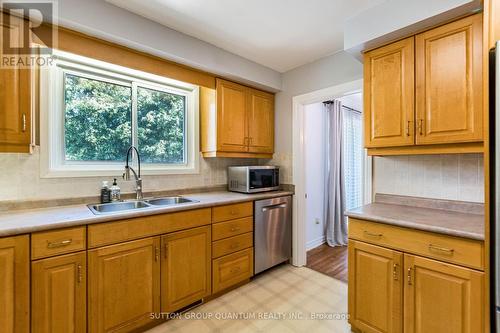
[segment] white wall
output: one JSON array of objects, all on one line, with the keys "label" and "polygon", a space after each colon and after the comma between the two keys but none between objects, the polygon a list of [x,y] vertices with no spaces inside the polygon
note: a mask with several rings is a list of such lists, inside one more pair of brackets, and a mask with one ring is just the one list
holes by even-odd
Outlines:
[{"label": "white wall", "polygon": [[289,183],[293,183],[292,166],[292,99],[294,96],[352,81],[362,78],[362,64],[348,53],[344,52],[339,52],[332,55],[289,71],[283,74],[283,91],[276,94],[276,105],[275,148],[276,154],[270,164],[276,164],[281,166],[283,171],[283,180]]},{"label": "white wall", "polygon": [[58,20],[60,25],[69,28],[113,42],[117,43],[187,65],[256,86],[276,91],[281,90],[281,74],[278,72],[200,40],[174,30],[110,4],[103,0],[58,0]]},{"label": "white wall", "polygon": [[417,1],[413,0],[386,0],[386,1],[367,9],[354,16],[347,19],[344,23],[344,50],[358,56],[360,50],[379,46],[390,41],[399,39],[454,18],[470,13],[481,8],[481,0],[421,0]]},{"label": "white wall", "polygon": [[484,202],[483,156],[479,154],[452,154],[448,155],[426,155],[383,157],[374,157],[374,193],[380,193],[453,200],[477,202]]},{"label": "white wall", "polygon": [[325,112],[321,102],[305,106],[305,163],[306,185],[307,200],[306,201],[306,249],[310,249],[320,245],[325,242],[325,227],[323,218],[324,200],[324,176],[325,136]]}]

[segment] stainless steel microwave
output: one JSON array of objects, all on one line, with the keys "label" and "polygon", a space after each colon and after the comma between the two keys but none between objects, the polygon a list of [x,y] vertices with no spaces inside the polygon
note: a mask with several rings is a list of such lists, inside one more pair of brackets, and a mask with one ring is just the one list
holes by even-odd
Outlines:
[{"label": "stainless steel microwave", "polygon": [[245,193],[252,193],[279,190],[279,167],[275,166],[232,166],[228,168],[228,187],[229,191]]}]

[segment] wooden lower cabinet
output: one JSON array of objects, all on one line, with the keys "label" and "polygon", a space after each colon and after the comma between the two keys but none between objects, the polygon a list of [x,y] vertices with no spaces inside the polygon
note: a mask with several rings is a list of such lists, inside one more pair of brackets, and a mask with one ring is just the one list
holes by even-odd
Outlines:
[{"label": "wooden lower cabinet", "polygon": [[484,273],[471,269],[393,250],[350,239],[348,260],[349,278],[348,294],[350,322],[354,330],[369,333],[401,332],[408,333],[426,333],[430,332],[449,333],[469,333],[484,332],[485,305],[484,300]]},{"label": "wooden lower cabinet", "polygon": [[29,276],[30,272],[29,261],[29,236],[24,235],[14,237],[0,238],[0,331],[3,333],[20,333],[29,332],[30,326],[29,313],[30,295]]},{"label": "wooden lower cabinet", "polygon": [[160,236],[143,239],[95,249],[88,252],[88,324],[90,333],[101,332],[129,332],[152,322],[151,313],[158,313],[160,309]]},{"label": "wooden lower cabinet", "polygon": [[214,260],[212,264],[213,278],[213,285],[212,292],[215,293],[221,291],[248,279],[253,275],[253,247],[224,256]]},{"label": "wooden lower cabinet", "polygon": [[402,332],[402,313],[403,290],[401,269],[404,255],[400,252],[361,242],[350,240],[348,244],[348,279],[349,283],[348,294],[348,305],[351,325],[363,332],[370,333],[395,333]]},{"label": "wooden lower cabinet", "polygon": [[36,261],[32,263],[32,333],[86,333],[87,314],[86,307],[87,292],[86,288],[87,282],[86,266],[87,258],[86,252],[80,252],[75,254],[65,255]]},{"label": "wooden lower cabinet", "polygon": [[161,276],[162,299],[161,304],[162,312],[171,312],[183,308],[211,294],[211,225],[179,232],[168,234],[162,237],[162,247],[163,251],[162,255]]},{"label": "wooden lower cabinet", "polygon": [[416,256],[405,254],[404,261],[406,280],[404,291],[404,333],[425,333],[429,332],[452,333],[460,332],[467,333],[484,332],[484,313],[485,309],[483,289],[484,273],[466,268]]}]

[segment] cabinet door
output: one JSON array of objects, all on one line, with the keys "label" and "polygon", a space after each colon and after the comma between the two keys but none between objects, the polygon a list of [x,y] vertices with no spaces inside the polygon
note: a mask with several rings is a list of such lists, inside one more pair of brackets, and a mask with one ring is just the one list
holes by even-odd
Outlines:
[{"label": "cabinet door", "polygon": [[365,53],[364,58],[364,93],[365,131],[365,147],[373,147],[405,146],[414,144],[414,36]]},{"label": "cabinet door", "polygon": [[74,254],[67,255],[36,261],[32,263],[32,333],[85,333],[87,316],[86,307],[86,252],[82,252]]},{"label": "cabinet door", "polygon": [[247,88],[241,85],[220,79],[217,79],[216,89],[217,99],[217,148],[219,151],[232,152],[247,152],[248,148],[247,137],[248,139],[247,114]]},{"label": "cabinet door", "polygon": [[417,144],[434,144],[479,141],[483,140],[482,55],[482,14],[477,14],[425,32],[416,36],[416,82]]},{"label": "cabinet door", "polygon": [[404,291],[404,329],[405,333],[425,333],[429,332],[452,333],[460,332],[467,333],[484,332],[484,298],[483,294],[484,288],[484,273],[461,267],[415,256],[405,254],[404,261],[406,280]]},{"label": "cabinet door", "polygon": [[29,236],[16,236],[18,237],[0,238],[0,325],[2,333],[14,333],[29,332],[29,299],[30,295],[29,276]]},{"label": "cabinet door", "polygon": [[253,89],[249,89],[248,108],[248,136],[249,152],[256,153],[274,153],[274,96],[271,94],[263,92]]},{"label": "cabinet door", "polygon": [[210,226],[206,226],[198,228],[169,234],[162,237],[163,253],[162,268],[162,312],[169,312],[178,310],[207,296],[211,293],[210,285],[211,281],[211,272],[210,268],[211,252],[211,233]]},{"label": "cabinet door", "polygon": [[88,311],[89,332],[129,332],[151,322],[150,314],[160,312],[160,237],[154,237],[110,246],[96,249],[88,252],[88,286],[89,292]]},{"label": "cabinet door", "polygon": [[360,330],[367,333],[395,333],[402,332],[402,271],[401,273],[403,253],[356,241],[349,240],[348,247],[348,305],[351,325]]},{"label": "cabinet door", "polygon": [[[0,64],[0,151],[19,152],[25,152],[29,151],[29,145],[31,141],[30,119],[31,113],[30,70],[19,66],[14,67],[12,66],[6,67]],[[24,20],[1,13],[2,17],[0,28],[2,34],[7,34],[11,36],[11,44],[14,42],[12,38],[17,38],[22,42],[21,32],[28,29]],[[3,54],[0,47],[0,58],[3,56],[15,56],[17,55]]]}]

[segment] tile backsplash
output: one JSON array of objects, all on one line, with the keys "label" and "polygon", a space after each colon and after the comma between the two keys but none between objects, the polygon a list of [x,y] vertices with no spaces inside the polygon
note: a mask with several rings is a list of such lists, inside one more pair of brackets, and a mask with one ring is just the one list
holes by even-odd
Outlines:
[{"label": "tile backsplash", "polygon": [[[0,164],[2,168],[0,175],[0,201],[21,200],[42,200],[94,196],[98,196],[102,180],[112,180],[112,177],[57,178],[40,178],[40,155],[38,146],[32,155],[24,154],[0,154]],[[200,157],[200,174],[182,175],[143,176],[144,192],[168,190],[175,190],[223,185],[227,184],[227,174],[226,170],[229,165],[249,165],[257,163],[257,159],[204,159]],[[121,173],[116,175],[123,193],[134,192],[134,182],[121,180]]]},{"label": "tile backsplash", "polygon": [[484,191],[483,158],[482,154],[451,154],[449,155],[421,155],[405,156],[375,157],[373,165],[373,193],[379,193],[452,200],[476,202],[484,202]]}]

